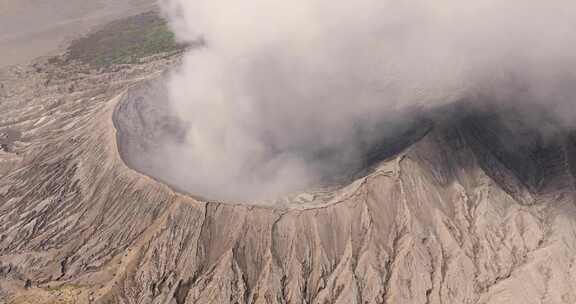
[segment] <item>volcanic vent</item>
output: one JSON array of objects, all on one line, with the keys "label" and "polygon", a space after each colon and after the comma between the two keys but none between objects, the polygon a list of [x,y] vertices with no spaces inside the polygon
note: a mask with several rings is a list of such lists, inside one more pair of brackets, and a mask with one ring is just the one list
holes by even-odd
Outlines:
[{"label": "volcanic vent", "polygon": [[[246,166],[251,168],[231,173],[241,172],[243,176],[222,176],[222,172],[231,172],[225,167],[213,166],[213,176],[206,176],[206,172],[197,169],[198,162],[186,154],[188,147],[187,137],[193,132],[189,123],[182,120],[170,102],[165,78],[161,78],[147,81],[129,90],[118,105],[114,116],[115,124],[118,130],[118,139],[121,156],[129,167],[169,185],[176,190],[206,200],[274,206],[282,206],[314,202],[318,204],[326,203],[353,182],[367,175],[383,162],[390,159],[423,136],[430,129],[430,122],[421,115],[396,112],[387,119],[370,125],[349,126],[354,136],[340,146],[303,143],[289,138],[280,143],[283,150],[270,146],[264,155],[270,159],[246,160]],[[283,154],[296,155],[300,161],[306,165],[307,169],[303,176],[304,180],[293,181],[291,176],[279,176],[269,170],[279,168],[274,162],[290,162],[282,159]]]}]

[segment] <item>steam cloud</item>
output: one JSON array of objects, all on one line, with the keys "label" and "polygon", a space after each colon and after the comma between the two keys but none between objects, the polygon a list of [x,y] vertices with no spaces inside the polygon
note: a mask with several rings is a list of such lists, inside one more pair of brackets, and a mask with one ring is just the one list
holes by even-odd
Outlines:
[{"label": "steam cloud", "polygon": [[575,96],[576,46],[576,2],[569,0],[484,0],[472,1],[450,0],[358,0],[352,1],[310,0],[163,0],[161,6],[178,38],[184,41],[205,40],[205,47],[188,51],[181,66],[169,80],[170,104],[188,126],[186,139],[182,144],[166,146],[163,153],[178,165],[165,169],[179,187],[190,192],[214,198],[238,200],[261,199],[303,189],[332,174],[341,174],[330,168],[358,167],[362,148],[380,139],[381,134],[394,131],[399,113],[451,103],[479,93],[493,95],[500,101],[544,103],[559,113],[569,113]]}]

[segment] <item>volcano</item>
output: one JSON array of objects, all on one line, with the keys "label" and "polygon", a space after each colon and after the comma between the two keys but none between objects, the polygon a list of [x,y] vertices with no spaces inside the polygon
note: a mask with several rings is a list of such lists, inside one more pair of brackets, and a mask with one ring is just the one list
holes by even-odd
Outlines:
[{"label": "volcano", "polygon": [[[251,204],[205,200],[190,193],[181,192],[120,156],[124,151],[146,151],[162,143],[159,139],[177,141],[182,135],[177,120],[160,119],[171,115],[166,109],[152,107],[140,97],[167,69],[179,56],[155,58],[117,70],[87,71],[76,65],[56,66],[52,61],[4,71],[1,110],[0,247],[0,290],[7,303],[53,303],[58,300],[74,303],[512,303],[564,303],[576,300],[574,256],[576,241],[575,168],[576,140],[572,131],[546,116],[544,109],[518,109],[493,105],[469,107],[464,103],[433,110],[424,121],[410,128],[410,140],[390,141],[382,147],[371,148],[369,165],[336,187],[319,192],[297,193],[282,204]],[[34,92],[20,88],[37,88]]]},{"label": "volcano", "polygon": [[[267,200],[256,200],[212,197],[162,169],[180,167],[193,177],[195,168],[158,152],[165,147],[184,142],[189,128],[166,102],[165,79],[168,72],[182,63],[183,50],[192,46],[178,44],[154,12],[111,23],[74,42],[65,54],[37,59],[28,64],[0,68],[0,303],[68,303],[177,304],[210,303],[250,304],[405,303],[576,303],[576,131],[547,107],[478,96],[399,115],[394,123],[383,121],[370,130],[375,136],[358,148],[358,158],[323,171],[320,180]],[[320,153],[312,148],[301,150],[310,164],[338,158],[338,149]]]}]

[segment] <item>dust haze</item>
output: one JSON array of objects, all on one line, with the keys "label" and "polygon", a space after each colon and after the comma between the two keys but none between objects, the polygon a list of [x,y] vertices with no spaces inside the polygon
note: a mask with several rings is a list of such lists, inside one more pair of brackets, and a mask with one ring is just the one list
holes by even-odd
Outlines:
[{"label": "dust haze", "polygon": [[534,0],[491,1],[423,0],[394,1],[386,0],[332,1],[326,0],[161,0],[162,8],[178,38],[184,41],[205,41],[205,47],[189,50],[182,64],[170,77],[168,85],[169,95],[168,102],[187,127],[184,141],[164,146],[158,157],[170,159],[171,165],[161,169],[161,175],[186,191],[212,198],[237,201],[267,198],[303,190],[339,175],[351,174],[364,165],[367,148],[382,142],[382,138],[406,129],[406,123],[428,109],[458,101],[481,100],[470,96],[482,95],[501,102],[542,104],[568,122],[572,119],[576,64],[576,2],[565,0],[538,1]]}]

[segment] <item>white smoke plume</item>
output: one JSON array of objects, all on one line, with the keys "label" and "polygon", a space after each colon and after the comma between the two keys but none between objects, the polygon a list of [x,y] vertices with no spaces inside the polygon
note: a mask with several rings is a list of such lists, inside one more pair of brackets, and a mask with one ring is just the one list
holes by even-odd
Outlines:
[{"label": "white smoke plume", "polygon": [[331,173],[330,167],[355,166],[361,144],[379,139],[380,134],[394,131],[395,123],[381,124],[395,119],[403,111],[446,104],[480,92],[498,95],[501,100],[511,99],[543,103],[563,114],[573,105],[576,63],[576,2],[569,0],[472,0],[353,0],[164,0],[160,2],[178,38],[184,41],[205,40],[205,47],[189,50],[182,65],[169,80],[170,104],[188,126],[186,140],[181,144],[165,147],[164,154],[178,164],[166,169],[178,187],[195,194],[230,200],[261,199],[304,189]]}]

